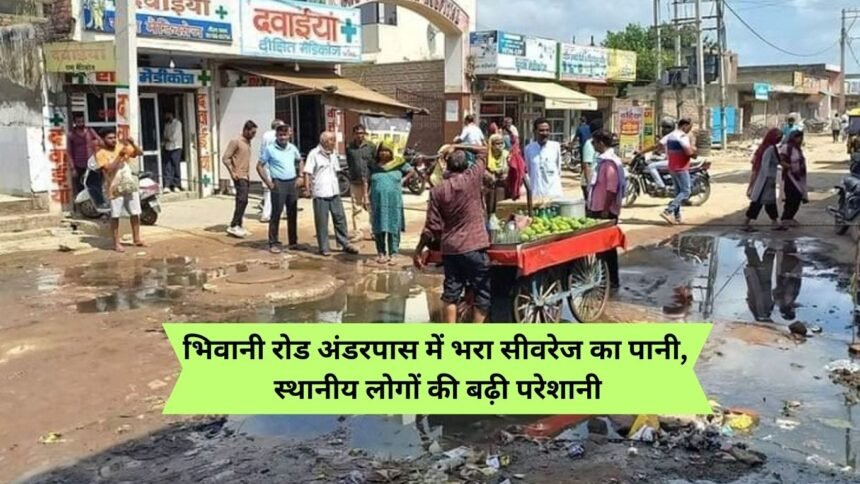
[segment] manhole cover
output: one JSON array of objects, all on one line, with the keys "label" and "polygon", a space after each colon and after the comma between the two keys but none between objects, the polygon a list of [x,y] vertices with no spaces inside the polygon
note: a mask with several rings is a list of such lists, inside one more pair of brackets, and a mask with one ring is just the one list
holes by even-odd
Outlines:
[{"label": "manhole cover", "polygon": [[227,283],[249,285],[278,283],[289,280],[295,277],[295,275],[282,269],[277,269],[259,268],[237,273],[227,278]]}]

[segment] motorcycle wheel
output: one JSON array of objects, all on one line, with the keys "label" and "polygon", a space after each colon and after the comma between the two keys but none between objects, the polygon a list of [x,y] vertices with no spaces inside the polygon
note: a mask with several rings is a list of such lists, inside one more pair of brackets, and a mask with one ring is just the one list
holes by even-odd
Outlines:
[{"label": "motorcycle wheel", "polygon": [[78,209],[83,216],[87,218],[93,219],[97,219],[101,217],[101,215],[98,211],[96,206],[92,200],[87,200],[79,205],[78,204]]},{"label": "motorcycle wheel", "polygon": [[152,226],[156,224],[158,218],[158,214],[152,207],[147,204],[142,209],[140,217],[141,224],[148,226]]},{"label": "motorcycle wheel", "polygon": [[422,177],[418,176],[413,176],[409,181],[407,185],[408,190],[414,195],[419,196],[424,193],[425,187],[425,183]]},{"label": "motorcycle wheel", "polygon": [[343,198],[350,197],[350,182],[346,175],[342,174],[338,174],[338,179],[340,192],[340,196]]},{"label": "motorcycle wheel", "polygon": [[690,205],[695,206],[700,206],[707,202],[710,197],[711,192],[711,188],[709,180],[705,178],[700,181],[702,189],[697,195],[691,195],[688,201]]},{"label": "motorcycle wheel", "polygon": [[634,182],[628,185],[628,188],[623,201],[623,207],[626,208],[632,207],[638,198],[639,194],[639,184]]}]

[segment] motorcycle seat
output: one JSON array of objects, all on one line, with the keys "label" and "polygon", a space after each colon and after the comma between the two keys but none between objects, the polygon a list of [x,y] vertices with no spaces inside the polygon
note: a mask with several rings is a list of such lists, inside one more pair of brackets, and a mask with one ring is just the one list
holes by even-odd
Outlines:
[{"label": "motorcycle seat", "polygon": [[[705,162],[706,161],[700,160],[692,160],[689,169],[690,173],[701,171]],[[664,174],[669,172],[668,166],[662,166],[658,168],[658,172]],[[664,160],[659,160],[662,161]]]},{"label": "motorcycle seat", "polygon": [[843,177],[843,186],[849,193],[853,193],[860,192],[860,178],[858,178],[853,176]]}]

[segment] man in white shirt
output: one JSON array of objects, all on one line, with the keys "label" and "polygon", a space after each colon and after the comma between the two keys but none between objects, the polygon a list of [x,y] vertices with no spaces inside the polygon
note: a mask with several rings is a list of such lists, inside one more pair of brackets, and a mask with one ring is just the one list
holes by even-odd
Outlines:
[{"label": "man in white shirt", "polygon": [[163,138],[163,145],[165,156],[163,162],[163,181],[162,186],[175,192],[177,189],[182,192],[181,177],[181,170],[180,166],[182,155],[183,144],[182,123],[176,119],[170,110],[165,113],[165,122]]},{"label": "man in white shirt", "polygon": [[454,139],[455,144],[483,146],[485,138],[483,133],[480,128],[476,125],[474,116],[470,114],[464,118],[464,128],[460,135]]},{"label": "man in white shirt", "polygon": [[535,139],[524,150],[533,196],[537,197],[555,199],[563,197],[561,162],[561,144],[548,138],[551,132],[550,123],[546,119],[540,118],[534,122],[533,127]]},{"label": "man in white shirt", "polygon": [[309,188],[313,198],[313,210],[318,244],[320,254],[324,256],[330,256],[330,250],[328,236],[328,222],[330,213],[334,223],[337,243],[345,253],[354,255],[358,254],[358,250],[350,244],[348,236],[348,226],[340,194],[338,175],[340,164],[336,148],[336,140],[334,132],[324,131],[320,137],[320,144],[308,154],[304,169],[305,186]]},{"label": "man in white shirt", "polygon": [[[283,120],[276,119],[271,124],[271,129],[265,132],[262,137],[261,150],[259,159],[263,159],[263,156],[268,146],[276,142],[276,138],[277,128],[285,124]],[[271,192],[264,182],[263,187],[262,211],[260,221],[262,223],[268,223],[270,220],[272,208],[271,201]]]}]

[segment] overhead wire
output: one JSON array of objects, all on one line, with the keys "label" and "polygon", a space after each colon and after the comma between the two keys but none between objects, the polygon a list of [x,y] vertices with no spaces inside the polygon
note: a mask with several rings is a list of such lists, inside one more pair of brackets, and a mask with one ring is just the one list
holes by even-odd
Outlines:
[{"label": "overhead wire", "polygon": [[772,42],[763,36],[744,19],[732,6],[729,2],[724,2],[727,9],[735,18],[755,36],[764,43],[776,50],[788,55],[796,57],[815,57],[825,53],[837,46],[840,43],[838,39],[832,44],[825,48],[817,52],[811,53],[799,53],[790,51]]}]

